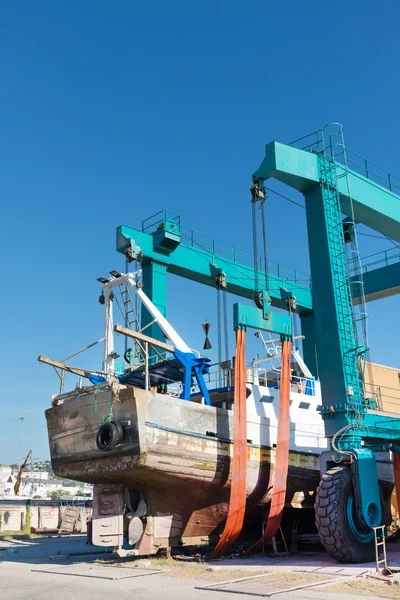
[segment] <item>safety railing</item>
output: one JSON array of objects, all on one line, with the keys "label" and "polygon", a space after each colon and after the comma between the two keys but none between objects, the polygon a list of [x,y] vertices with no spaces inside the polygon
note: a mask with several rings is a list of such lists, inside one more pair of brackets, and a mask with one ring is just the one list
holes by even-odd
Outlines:
[{"label": "safety railing", "polygon": [[[289,143],[289,145],[300,149],[306,151],[320,154],[324,153],[328,159],[332,159],[334,154],[335,162],[341,164],[345,167],[344,161],[348,168],[379,185],[391,191],[398,193],[400,192],[400,177],[390,172],[371,161],[339,142],[335,139],[336,131],[331,136],[324,128],[313,132]],[[337,123],[331,125],[341,127]]]},{"label": "safety railing", "polygon": [[[375,269],[387,266],[400,262],[400,247],[395,249],[395,247],[387,250],[372,254],[362,258],[362,269],[363,273],[369,272]],[[350,274],[352,274],[353,267],[350,261]]]},{"label": "safety railing", "polygon": [[[265,368],[253,368],[253,372],[258,378],[259,383],[264,386],[275,389],[280,389],[281,381],[281,373],[277,370],[269,370]],[[305,394],[311,396],[315,396],[315,380],[311,378],[303,377],[295,375],[292,375],[290,385],[291,392]]]},{"label": "safety railing", "polygon": [[289,143],[288,145],[295,147],[301,150],[317,153],[319,153],[328,149],[324,147],[324,141],[323,130],[320,129],[305,135]]},{"label": "safety railing", "polygon": [[[221,258],[236,264],[240,267],[241,265],[254,268],[255,262],[253,252],[245,250],[187,228],[181,228],[181,233],[183,241],[186,245],[195,249],[209,253],[213,256]],[[267,273],[285,281],[289,281],[306,286],[311,286],[311,281],[310,275],[298,270],[283,265],[274,261],[268,260]],[[265,264],[263,256],[257,256],[257,269],[261,278],[265,273]]]},{"label": "safety railing", "polygon": [[209,390],[232,387],[234,384],[235,372],[234,368],[223,369],[221,368],[215,368],[208,373],[204,376],[206,385]]},{"label": "safety railing", "polygon": [[[114,375],[118,377],[129,374],[129,372],[137,372],[144,371],[146,366],[146,351],[144,346],[141,351],[136,354],[131,363],[126,362],[114,362]],[[155,366],[163,362],[168,362],[174,360],[173,354],[169,352],[153,348],[147,351],[147,356],[148,364],[150,369]],[[193,350],[197,357],[201,355],[198,351]]]},{"label": "safety railing", "polygon": [[[230,367],[223,369],[216,365],[212,365],[216,368],[211,368],[209,372],[204,374],[204,378],[206,386],[209,391],[226,390],[234,387],[235,379],[235,369]],[[247,369],[247,384],[257,383],[262,386],[268,387],[272,389],[280,389],[281,381],[279,370],[273,370],[261,367],[252,367]],[[315,396],[315,379],[292,375],[290,386],[291,393],[295,393],[304,394],[308,396]],[[180,397],[183,389],[183,385],[181,381],[171,379],[166,382],[166,387],[163,388],[164,392],[171,396]],[[126,363],[115,363],[115,375],[118,376],[128,373]],[[197,382],[193,382],[191,389],[191,395],[195,396],[200,394],[200,390]],[[136,367],[136,372],[142,371],[145,377],[145,364]],[[149,389],[153,389],[149,383]]]},{"label": "safety railing", "polygon": [[383,386],[378,384],[366,382],[364,385],[365,394],[366,398],[371,398],[374,403],[374,407],[378,410],[385,412],[398,413],[400,414],[400,388],[392,388],[388,386]]},{"label": "safety railing", "polygon": [[[218,368],[210,371],[209,373],[204,373],[204,380],[208,390],[218,390],[227,388],[233,386],[234,382],[234,369],[228,369],[226,370]],[[183,385],[181,381],[172,381],[167,382],[167,388],[168,394],[176,397],[180,397],[183,390]],[[198,396],[201,392],[197,382],[193,381],[191,388],[191,396]]]},{"label": "safety railing", "polygon": [[[180,226],[180,217],[168,211],[163,210],[150,217],[142,222],[142,231],[148,233],[152,233],[169,222],[175,223],[179,231],[182,238],[182,242],[186,245],[201,253],[202,251],[235,264],[237,264],[238,270],[242,266],[249,267],[254,269],[255,263],[253,252],[239,248],[235,246],[196,231],[192,229]],[[268,260],[268,265],[267,269],[268,273],[284,281],[290,281],[306,287],[311,287],[311,279],[310,275],[299,270],[291,268],[276,262]],[[256,263],[261,282],[263,275],[265,278],[265,262],[263,256],[258,256]]]},{"label": "safety railing", "polygon": [[[206,386],[209,391],[230,388],[234,386],[235,374],[235,368],[224,369],[217,368],[204,375]],[[247,370],[247,383],[253,383],[257,382],[262,386],[274,389],[280,389],[280,371],[271,370],[261,367],[252,367]],[[291,392],[315,396],[315,379],[293,375],[291,378]],[[198,394],[200,391],[196,383],[192,389],[192,394]]]},{"label": "safety railing", "polygon": [[[378,165],[362,156],[356,152],[346,147],[345,150],[347,158],[347,163],[349,168],[366,178],[389,190],[395,192],[400,191],[400,177],[384,169]],[[335,143],[335,146],[338,146],[339,150],[338,154],[340,163],[340,156],[342,148],[339,148],[343,145]]]},{"label": "safety railing", "polygon": [[152,233],[161,227],[164,227],[167,221],[172,222],[176,225],[178,232],[180,228],[180,216],[166,210],[162,210],[154,214],[146,219],[142,221],[142,232]]}]

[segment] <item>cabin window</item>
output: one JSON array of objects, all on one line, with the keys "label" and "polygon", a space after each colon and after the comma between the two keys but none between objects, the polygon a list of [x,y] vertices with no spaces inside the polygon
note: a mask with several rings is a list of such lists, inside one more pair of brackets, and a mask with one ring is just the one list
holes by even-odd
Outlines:
[{"label": "cabin window", "polygon": [[274,399],[274,396],[263,395],[260,399],[260,402],[268,403],[272,403]]},{"label": "cabin window", "polygon": [[305,409],[309,409],[310,408],[310,404],[309,402],[305,402],[303,401],[299,403],[299,408]]}]

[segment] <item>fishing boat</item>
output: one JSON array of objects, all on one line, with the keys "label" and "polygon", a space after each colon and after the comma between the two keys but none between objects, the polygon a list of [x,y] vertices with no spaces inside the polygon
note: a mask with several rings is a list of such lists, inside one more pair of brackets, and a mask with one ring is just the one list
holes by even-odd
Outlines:
[{"label": "fishing boat", "polygon": [[[142,290],[141,271],[124,274],[113,270],[111,276],[102,280],[101,302],[105,309],[104,356],[102,369],[97,372],[81,369],[40,356],[39,360],[62,372],[69,371],[80,378],[75,389],[55,395],[46,414],[52,466],[57,476],[94,484],[92,540],[95,545],[113,547],[119,556],[128,554],[148,555],[173,547],[211,544],[217,541],[229,509],[234,445],[234,424],[235,362],[219,363],[213,367],[208,359],[190,348]],[[259,334],[265,356],[253,361],[245,370],[246,410],[246,512],[242,532],[259,531],[267,519],[272,492],[271,477],[275,467],[279,420],[278,416],[282,390],[280,355],[280,340],[266,340]],[[311,374],[294,344],[291,351],[289,392],[290,409],[288,474],[284,504],[287,510],[297,511],[292,520],[297,521],[299,513],[311,515],[316,491],[320,478],[320,455],[329,449],[320,412],[321,398],[320,382]],[[123,299],[134,293],[164,333],[164,341],[149,337],[142,330],[114,324],[113,305],[119,290]],[[383,458],[378,466],[385,497],[389,497],[393,486],[389,460]],[[134,348],[125,348],[123,365],[118,365],[114,338],[118,334],[131,341]],[[89,385],[82,385],[82,378],[89,378]]]}]

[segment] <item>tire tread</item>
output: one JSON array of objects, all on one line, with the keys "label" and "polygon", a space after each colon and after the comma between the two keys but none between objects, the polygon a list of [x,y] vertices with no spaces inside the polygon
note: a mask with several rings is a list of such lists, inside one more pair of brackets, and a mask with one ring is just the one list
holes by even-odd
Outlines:
[{"label": "tire tread", "polygon": [[363,551],[355,544],[344,543],[343,539],[345,526],[340,503],[344,501],[343,487],[348,482],[349,472],[349,467],[338,466],[331,469],[322,476],[316,495],[315,510],[316,525],[321,542],[329,554],[339,562],[352,563],[358,563],[373,560],[373,553],[371,556],[371,545],[366,543]]}]

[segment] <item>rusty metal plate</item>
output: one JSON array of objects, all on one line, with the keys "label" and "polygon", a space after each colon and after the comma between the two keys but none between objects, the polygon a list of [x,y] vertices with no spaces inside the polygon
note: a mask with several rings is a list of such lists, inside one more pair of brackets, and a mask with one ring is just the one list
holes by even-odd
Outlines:
[{"label": "rusty metal plate", "polygon": [[59,566],[47,569],[32,569],[33,572],[38,572],[52,574],[56,574],[83,577],[95,578],[111,580],[116,580],[158,574],[168,571],[168,569],[151,569],[119,566],[90,564],[85,563],[83,564],[75,564],[63,566]]},{"label": "rusty metal plate", "polygon": [[210,584],[203,586],[196,586],[196,588],[210,592],[222,592],[249,595],[247,596],[267,597],[315,587],[324,587],[354,578],[350,576],[341,576],[309,573],[305,574],[290,572],[268,572],[260,575],[251,576]]}]

